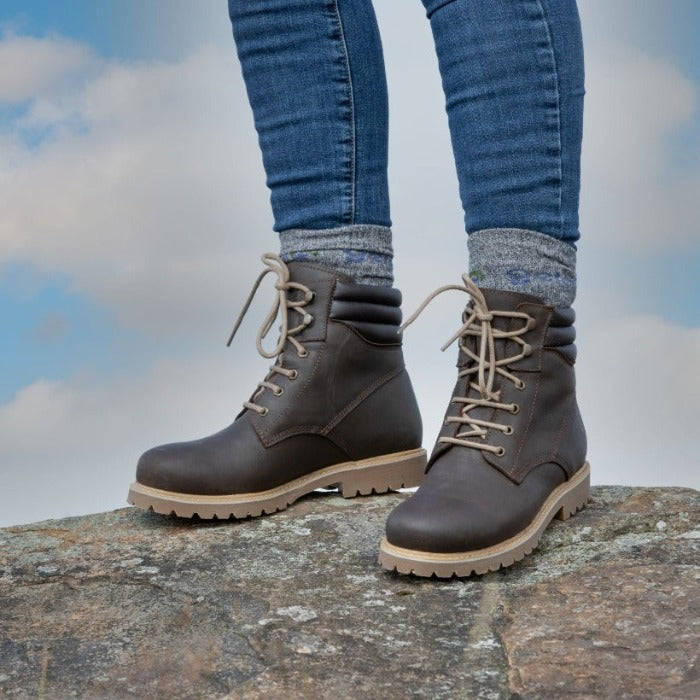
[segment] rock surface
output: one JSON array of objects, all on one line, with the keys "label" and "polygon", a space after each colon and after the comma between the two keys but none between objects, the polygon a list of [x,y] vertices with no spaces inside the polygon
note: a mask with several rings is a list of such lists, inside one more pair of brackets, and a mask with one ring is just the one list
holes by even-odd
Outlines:
[{"label": "rock surface", "polygon": [[344,500],[334,495],[313,494],[278,515],[241,522],[203,523],[156,515],[130,509],[0,530],[0,697],[396,698],[606,697],[700,698],[697,664],[700,613],[698,536],[700,495],[694,490],[596,487],[589,507],[567,522],[554,521],[534,554],[507,570],[459,581],[425,580],[384,572],[376,566],[377,546],[388,511],[405,496],[398,494]]}]

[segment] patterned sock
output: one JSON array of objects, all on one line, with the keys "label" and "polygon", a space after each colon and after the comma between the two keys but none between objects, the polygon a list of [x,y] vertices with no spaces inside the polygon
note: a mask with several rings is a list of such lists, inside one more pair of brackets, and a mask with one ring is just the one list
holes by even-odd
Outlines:
[{"label": "patterned sock", "polygon": [[575,246],[536,231],[513,228],[493,228],[480,230],[469,234],[468,241],[470,268],[470,276],[478,286],[534,294],[555,307],[572,306],[576,292],[576,251]]},{"label": "patterned sock", "polygon": [[285,262],[300,261],[317,263],[348,275],[357,283],[378,286],[393,286],[393,252],[391,238],[391,228],[377,225],[357,224],[335,228],[318,230],[306,229],[288,229],[280,232],[281,256]]}]

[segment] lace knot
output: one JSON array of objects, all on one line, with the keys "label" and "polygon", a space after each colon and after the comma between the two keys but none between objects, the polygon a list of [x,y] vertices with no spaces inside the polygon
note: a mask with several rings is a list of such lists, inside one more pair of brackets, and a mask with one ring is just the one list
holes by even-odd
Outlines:
[{"label": "lace knot", "polygon": [[[446,417],[446,423],[457,423],[464,427],[453,437],[443,436],[438,441],[489,451],[500,456],[505,453],[502,446],[489,445],[486,439],[489,429],[499,430],[505,434],[512,434],[512,426],[478,418],[470,414],[477,406],[515,413],[512,404],[502,404],[502,388],[493,387],[497,377],[514,383],[517,388],[524,389],[524,382],[505,367],[530,355],[533,348],[520,337],[536,325],[535,320],[525,312],[490,310],[485,295],[465,273],[462,278],[464,285],[445,285],[432,292],[402,326],[401,331],[411,324],[432,300],[449,289],[464,292],[470,295],[472,303],[462,317],[463,323],[454,335],[442,347],[443,351],[459,338],[459,349],[467,356],[468,361],[459,372],[458,377],[467,379],[467,396],[453,396],[451,401],[462,405],[459,415]],[[517,355],[497,358],[496,340],[510,340],[520,346],[521,350]],[[494,327],[493,322],[497,317],[522,320],[523,324],[513,330],[504,330]],[[469,338],[478,338],[476,352],[470,347]]]},{"label": "lace knot", "polygon": [[[243,403],[244,407],[255,411],[262,416],[267,415],[268,409],[255,403],[256,398],[267,388],[271,389],[276,396],[281,396],[283,392],[282,388],[270,380],[275,373],[281,374],[293,380],[298,376],[297,370],[291,370],[282,366],[281,359],[285,345],[289,342],[295,347],[298,357],[306,357],[309,353],[294,336],[310,325],[314,318],[302,308],[312,301],[315,295],[312,290],[302,284],[290,280],[289,266],[275,253],[266,253],[260,258],[266,267],[258,276],[228,338],[227,347],[230,345],[262,281],[267,274],[272,273],[277,275],[274,288],[276,292],[274,301],[257,334],[256,345],[260,355],[269,359],[278,358],[278,363],[271,366],[268,375],[259,384],[250,401]],[[264,349],[263,342],[279,314],[281,317],[280,335],[274,348],[270,352]],[[299,325],[290,328],[288,314],[289,310],[297,312],[301,317]],[[304,298],[296,301],[289,299],[287,293],[293,290],[298,290],[304,294]]]}]

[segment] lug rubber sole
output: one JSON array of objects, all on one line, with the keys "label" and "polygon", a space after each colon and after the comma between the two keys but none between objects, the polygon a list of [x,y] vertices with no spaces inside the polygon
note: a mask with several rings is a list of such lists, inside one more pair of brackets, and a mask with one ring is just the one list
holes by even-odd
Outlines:
[{"label": "lug rubber sole", "polygon": [[419,486],[424,477],[427,460],[426,450],[420,448],[357,461],[338,464],[321,469],[269,490],[245,494],[207,495],[172,492],[151,487],[135,482],[131,485],[127,501],[137,507],[163,514],[206,519],[221,519],[255,517],[284,510],[302,496],[316,489],[337,485],[345,498],[384,492],[405,487]]},{"label": "lug rubber sole", "polygon": [[512,538],[486,548],[465,552],[449,553],[427,552],[394,546],[383,537],[380,545],[379,562],[383,568],[400,573],[426,577],[436,576],[440,578],[465,577],[473,574],[483,574],[509,566],[522,559],[536,547],[545,529],[555,517],[565,521],[586,505],[590,496],[590,467],[587,461],[575,475],[552,492],[540,509],[530,525]]}]

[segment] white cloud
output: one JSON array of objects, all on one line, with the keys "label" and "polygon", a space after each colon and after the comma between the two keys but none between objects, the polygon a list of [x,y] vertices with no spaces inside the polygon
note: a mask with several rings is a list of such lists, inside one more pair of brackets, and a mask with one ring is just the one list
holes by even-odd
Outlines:
[{"label": "white cloud", "polygon": [[[136,462],[142,451],[156,444],[196,438],[219,430],[232,421],[265,372],[267,365],[251,350],[253,329],[243,329],[238,349],[227,352],[222,342],[220,352],[202,353],[176,360],[165,357],[142,373],[110,378],[78,376],[66,381],[38,381],[19,392],[11,402],[0,407],[0,526],[111,509],[125,506],[128,487],[135,474]],[[241,355],[247,358],[245,363],[236,361]]]},{"label": "white cloud", "polygon": [[39,146],[21,147],[21,130],[2,138],[9,147],[0,153],[0,207],[3,212],[0,261],[29,260],[43,271],[64,273],[75,288],[116,311],[123,324],[156,332],[189,333],[189,329],[218,329],[222,312],[230,313],[230,297],[238,298],[251,280],[260,252],[275,246],[267,194],[250,112],[231,51],[206,49],[176,64],[105,64],[99,74],[57,95],[34,100],[20,127],[50,134]]},{"label": "white cloud", "polygon": [[636,251],[657,249],[671,245],[682,246],[696,245],[699,232],[697,194],[700,190],[700,165],[685,173],[675,171],[669,156],[670,138],[681,128],[691,124],[700,107],[700,89],[668,61],[650,56],[638,49],[618,44],[610,44],[591,52],[587,60],[582,173],[581,219],[584,235],[589,231],[608,246],[634,246]]},{"label": "white cloud", "polygon": [[[232,353],[213,356],[207,349],[226,337],[225,323],[234,314],[257,270],[259,253],[277,247],[259,153],[239,68],[232,48],[206,48],[176,63],[65,63],[56,77],[83,70],[82,77],[53,91],[39,70],[21,94],[34,98],[16,133],[0,132],[0,262],[27,259],[44,271],[65,273],[75,288],[115,311],[125,325],[148,330],[163,343],[163,358],[149,369],[120,377],[79,377],[63,382],[37,382],[0,409],[0,461],[3,471],[2,509],[8,522],[116,507],[122,503],[139,451],[159,442],[196,437],[223,426],[252,390],[252,364],[257,308]],[[589,251],[616,256],[625,275],[624,246],[692,245],[697,239],[698,173],[674,174],[667,153],[667,138],[691,120],[698,108],[698,88],[668,63],[612,40],[587,46],[587,80],[581,222],[585,265],[579,296],[579,389],[590,440],[593,478],[598,483],[698,485],[694,460],[700,440],[690,420],[700,412],[698,376],[686,367],[700,352],[700,336],[616,302],[615,281],[598,276]],[[377,2],[389,78],[391,106],[390,171],[398,285],[403,289],[407,313],[435,286],[456,281],[466,266],[466,244],[441,87],[428,23],[419,4],[397,10],[395,3]],[[454,356],[437,349],[457,326],[461,301],[440,302],[406,333],[406,353],[425,419],[425,445],[431,446],[455,379]],[[179,337],[192,342],[191,358],[175,361],[166,357]],[[56,38],[31,45],[58,56],[65,42]],[[4,75],[0,59],[0,95],[20,95]],[[43,142],[27,147],[23,137],[29,132],[48,134]]]},{"label": "white cloud", "polygon": [[55,93],[72,77],[85,71],[97,60],[92,51],[83,45],[60,37],[52,38],[37,38],[22,36],[6,35],[0,39],[0,102],[12,103],[30,99],[46,93]]},{"label": "white cloud", "polygon": [[697,417],[700,413],[700,378],[695,361],[700,355],[700,329],[683,329],[654,316],[635,315],[620,319],[600,319],[582,330],[578,365],[578,393],[589,437],[589,451],[593,480],[597,483],[614,483],[638,485],[682,485],[700,487],[700,475],[697,468],[700,437],[697,428]]},{"label": "white cloud", "polygon": [[[177,63],[104,63],[92,77],[58,93],[38,97],[21,123],[22,128],[50,134],[38,147],[22,147],[21,132],[0,135],[0,205],[4,213],[0,261],[27,259],[46,271],[65,273],[76,288],[115,310],[125,325],[175,334],[185,327],[212,333],[229,304],[223,295],[237,297],[250,279],[260,251],[277,246],[257,144],[239,68],[231,48],[206,48]],[[636,250],[673,243],[688,244],[697,239],[697,215],[694,192],[700,190],[700,173],[668,177],[666,138],[697,111],[697,88],[669,64],[630,48],[608,43],[588,52],[582,199],[582,247],[595,244],[610,248],[634,244]],[[419,269],[427,254],[435,260],[424,281],[427,288],[467,252],[442,94],[429,26],[420,7],[404,12],[379,2],[390,88],[392,122],[390,170],[398,282],[406,286],[407,270]],[[434,249],[438,237],[446,246],[442,254]],[[42,40],[36,45],[45,51],[51,40]]]}]

